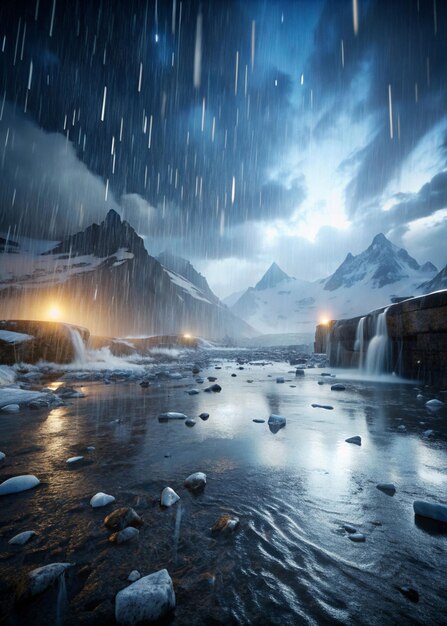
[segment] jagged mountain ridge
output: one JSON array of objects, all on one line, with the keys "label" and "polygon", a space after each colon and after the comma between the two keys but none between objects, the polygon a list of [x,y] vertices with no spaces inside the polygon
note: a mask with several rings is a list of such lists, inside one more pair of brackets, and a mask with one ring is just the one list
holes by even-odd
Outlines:
[{"label": "jagged mountain ridge", "polygon": [[189,333],[209,338],[254,336],[257,332],[229,311],[219,300],[215,301],[185,278],[165,268],[146,251],[143,241],[129,224],[112,210],[101,224],[95,224],[69,237],[48,253],[27,258],[26,269],[21,275],[14,275],[14,266],[0,278],[0,298],[3,310],[10,311],[9,317],[17,316],[13,311],[37,311],[36,317],[44,316],[43,303],[58,302],[65,312],[65,320],[87,327],[95,333],[116,335]]},{"label": "jagged mountain ridge", "polygon": [[276,262],[273,262],[269,268],[265,273],[261,279],[254,287],[255,290],[260,291],[274,287],[280,283],[285,280],[296,280],[289,276],[278,266]]},{"label": "jagged mountain ridge", "polygon": [[[337,270],[326,280],[324,290],[333,291],[341,287],[350,287],[362,281],[368,281],[372,289],[383,287],[407,278],[415,272],[421,271],[421,267],[415,259],[411,257],[405,249],[399,248],[390,242],[382,233],[375,236],[371,244],[367,249],[354,257],[350,252]],[[432,263],[426,263],[422,272],[436,270]]]},{"label": "jagged mountain ridge", "polygon": [[447,264],[432,280],[422,283],[419,287],[419,291],[423,294],[427,294],[436,291],[440,290],[447,289]]},{"label": "jagged mountain ridge", "polygon": [[164,251],[156,257],[163,267],[181,276],[193,284],[213,302],[218,303],[219,299],[211,290],[205,277],[196,270],[190,262],[167,251]]},{"label": "jagged mountain ridge", "polygon": [[272,287],[261,290],[251,287],[246,290],[230,308],[237,315],[264,333],[283,332],[304,332],[313,333],[316,324],[323,318],[346,318],[364,314],[371,310],[387,305],[393,297],[407,297],[420,294],[419,288],[424,277],[431,279],[437,270],[434,265],[428,262],[421,266],[407,251],[392,244],[383,234],[378,234],[367,249],[355,256],[349,253],[343,262],[331,276],[312,282],[287,278],[275,283]]}]

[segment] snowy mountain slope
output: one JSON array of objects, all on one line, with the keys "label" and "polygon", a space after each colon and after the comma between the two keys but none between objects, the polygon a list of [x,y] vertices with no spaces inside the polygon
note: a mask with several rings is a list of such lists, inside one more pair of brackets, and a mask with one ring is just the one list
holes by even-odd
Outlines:
[{"label": "snowy mountain slope", "polygon": [[280,283],[285,280],[294,280],[296,279],[289,277],[274,261],[267,271],[263,276],[259,282],[255,286],[254,290],[261,291],[267,289],[276,287]]},{"label": "snowy mountain slope", "polygon": [[215,301],[185,278],[164,268],[158,261],[147,253],[142,240],[128,223],[121,220],[118,214],[112,210],[100,225],[95,224],[68,238],[44,255],[26,254],[2,255],[0,282],[0,304],[3,317],[23,317],[45,319],[49,308],[55,304],[63,311],[63,319],[89,328],[92,332],[111,335],[140,334],[189,333],[210,338],[252,336],[257,332],[233,315],[219,300]]},{"label": "snowy mountain slope", "polygon": [[197,271],[189,261],[180,257],[174,255],[166,251],[164,251],[156,257],[157,259],[165,269],[174,273],[184,278],[198,288],[199,291],[206,296],[209,301],[217,303],[219,300],[217,296],[213,293],[209,286],[205,277]]},{"label": "snowy mountain slope", "polygon": [[417,289],[424,277],[431,280],[435,272],[431,263],[421,267],[406,251],[395,246],[383,235],[378,235],[364,252],[356,256],[349,254],[336,271],[327,279],[311,282],[285,278],[271,287],[260,291],[253,288],[248,288],[230,309],[263,333],[314,332],[315,326],[322,319],[353,317],[388,304],[392,297],[410,296],[419,293]]},{"label": "snowy mountain slope", "polygon": [[418,290],[420,294],[426,294],[443,289],[447,289],[447,265],[431,280],[427,281],[418,286]]}]

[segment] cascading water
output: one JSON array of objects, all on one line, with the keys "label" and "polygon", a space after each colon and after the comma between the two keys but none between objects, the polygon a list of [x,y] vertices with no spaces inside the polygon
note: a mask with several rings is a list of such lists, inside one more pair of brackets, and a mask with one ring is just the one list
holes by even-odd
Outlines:
[{"label": "cascading water", "polygon": [[360,318],[357,326],[355,342],[354,347],[354,351],[359,352],[358,368],[361,369],[363,368],[364,352],[364,328],[366,316]]},{"label": "cascading water", "polygon": [[86,357],[86,349],[82,338],[78,330],[74,329],[75,328],[68,327],[73,347],[74,353],[74,362],[82,364],[82,363],[86,363],[87,358]]},{"label": "cascading water", "polygon": [[57,593],[56,608],[56,613],[55,626],[62,626],[64,621],[64,617],[68,602],[67,595],[65,575],[65,572],[63,572],[59,577],[57,585],[58,585]]},{"label": "cascading water", "polygon": [[366,355],[365,364],[365,369],[368,374],[378,374],[387,372],[389,368],[390,344],[388,334],[386,317],[388,309],[387,307],[383,312],[378,315],[376,319],[375,332],[369,343]]}]

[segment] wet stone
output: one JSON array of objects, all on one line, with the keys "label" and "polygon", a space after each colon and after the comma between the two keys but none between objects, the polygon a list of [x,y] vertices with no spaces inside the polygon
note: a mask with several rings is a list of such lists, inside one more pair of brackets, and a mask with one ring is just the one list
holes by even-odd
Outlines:
[{"label": "wet stone", "polygon": [[116,531],[121,530],[129,526],[138,527],[142,525],[143,521],[133,508],[127,507],[124,507],[117,509],[104,518],[104,525],[111,530],[115,530]]}]

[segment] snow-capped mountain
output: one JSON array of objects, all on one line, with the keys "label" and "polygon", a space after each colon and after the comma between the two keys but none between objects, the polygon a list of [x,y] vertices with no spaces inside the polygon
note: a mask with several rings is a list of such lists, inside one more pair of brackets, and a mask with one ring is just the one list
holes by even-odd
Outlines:
[{"label": "snow-capped mountain", "polygon": [[431,280],[437,270],[434,265],[428,262],[422,266],[403,249],[392,244],[382,233],[375,237],[368,248],[356,256],[349,254],[336,271],[328,278],[312,282],[292,279],[277,266],[273,270],[278,278],[283,274],[284,278],[272,281],[271,286],[259,290],[258,285],[268,284],[272,274],[271,267],[254,288],[247,289],[238,299],[231,308],[234,313],[264,333],[283,333],[300,332],[313,334],[316,324],[324,318],[331,319],[350,318],[391,303],[391,298],[419,295],[421,282],[425,279],[425,283]]},{"label": "snow-capped mountain", "polygon": [[419,292],[422,294],[427,294],[436,291],[440,290],[447,289],[447,264],[433,279],[423,283],[419,287]]},{"label": "snow-capped mountain", "polygon": [[255,286],[254,290],[261,291],[267,289],[276,287],[280,283],[285,280],[296,280],[291,277],[289,277],[274,261],[261,279]]},{"label": "snow-capped mountain", "polygon": [[0,282],[0,303],[3,317],[46,319],[50,307],[59,307],[63,320],[87,327],[94,333],[115,335],[189,333],[209,338],[254,336],[256,332],[232,313],[214,296],[174,271],[165,269],[158,260],[148,254],[142,240],[131,226],[112,210],[101,224],[93,224],[81,232],[69,237],[45,254],[2,254]]},{"label": "snow-capped mountain", "polygon": [[212,302],[219,303],[219,299],[211,290],[205,277],[197,271],[189,261],[180,257],[174,255],[168,251],[164,251],[156,257],[163,267],[170,272],[174,272],[187,280],[200,290]]}]

